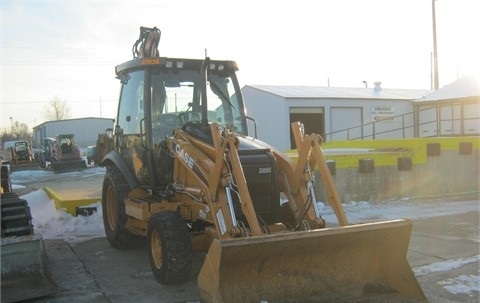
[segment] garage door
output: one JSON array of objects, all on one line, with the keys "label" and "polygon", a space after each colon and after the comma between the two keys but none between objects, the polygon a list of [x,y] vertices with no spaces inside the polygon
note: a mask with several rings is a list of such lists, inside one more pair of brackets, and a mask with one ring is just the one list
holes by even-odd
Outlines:
[{"label": "garage door", "polygon": [[[308,134],[315,133],[324,136],[325,132],[324,111],[322,107],[293,107],[289,109],[290,113],[290,123],[295,122],[301,122],[304,126],[305,133]],[[290,144],[292,149],[296,148],[295,143],[291,129],[290,130]]]}]

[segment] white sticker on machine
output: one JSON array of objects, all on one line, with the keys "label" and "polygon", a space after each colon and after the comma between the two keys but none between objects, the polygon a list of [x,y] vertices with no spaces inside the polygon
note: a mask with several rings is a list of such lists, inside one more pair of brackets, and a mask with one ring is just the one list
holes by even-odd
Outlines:
[{"label": "white sticker on machine", "polygon": [[219,224],[220,229],[222,236],[227,230],[226,225],[224,220],[223,213],[222,214],[221,209],[219,209],[216,214],[217,220]]}]

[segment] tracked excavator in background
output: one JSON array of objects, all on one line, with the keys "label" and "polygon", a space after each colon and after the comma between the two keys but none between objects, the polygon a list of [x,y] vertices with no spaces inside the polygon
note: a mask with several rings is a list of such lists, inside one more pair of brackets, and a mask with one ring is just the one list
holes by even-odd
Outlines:
[{"label": "tracked excavator in background", "polygon": [[[246,113],[239,84],[236,77],[237,65],[234,61],[160,57],[158,49],[160,29],[140,27],[140,37],[132,48],[133,59],[116,66],[116,74],[122,85],[116,121],[112,132],[100,136],[97,146],[101,164],[106,167],[102,196],[103,218],[107,239],[115,248],[127,248],[147,242],[149,259],[154,276],[161,284],[183,283],[192,272],[192,251],[207,251],[206,256],[198,277],[198,286],[204,302],[425,302],[426,298],[406,259],[412,225],[407,219],[349,225],[322,151],[322,138],[315,134],[303,134],[301,122],[291,124],[298,152],[296,162],[272,146],[248,135]],[[318,210],[314,193],[315,169],[320,170],[320,178],[328,194],[328,203],[333,209],[338,220],[330,228]]]}]

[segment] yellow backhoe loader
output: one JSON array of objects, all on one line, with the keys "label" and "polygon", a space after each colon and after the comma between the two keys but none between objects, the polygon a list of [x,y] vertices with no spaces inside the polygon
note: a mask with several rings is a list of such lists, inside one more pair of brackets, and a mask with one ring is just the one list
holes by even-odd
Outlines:
[{"label": "yellow backhoe loader", "polygon": [[[117,66],[116,74],[122,85],[117,116],[113,131],[99,136],[97,147],[101,163],[106,168],[102,196],[103,217],[107,240],[116,248],[127,248],[140,245],[146,240],[151,267],[155,278],[162,284],[183,283],[192,272],[192,251],[208,251],[198,277],[198,286],[204,302],[425,302],[426,298],[406,259],[412,224],[405,219],[350,225],[346,217],[322,152],[320,135],[303,133],[301,123],[293,123],[292,127],[299,158],[294,161],[281,152],[247,133],[247,118],[241,92],[235,73],[238,69],[235,62],[206,58],[202,60],[161,57],[157,48],[160,37],[159,29],[140,27],[140,36],[133,46],[133,59]],[[315,206],[315,168],[319,170],[330,204],[339,220],[329,228]]]}]

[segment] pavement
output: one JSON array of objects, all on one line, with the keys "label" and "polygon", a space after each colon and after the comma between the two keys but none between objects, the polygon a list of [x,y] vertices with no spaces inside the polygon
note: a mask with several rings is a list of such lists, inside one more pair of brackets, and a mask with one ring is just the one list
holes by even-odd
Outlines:
[{"label": "pavement", "polygon": [[[166,286],[157,283],[150,269],[146,247],[127,250],[119,250],[112,247],[105,238],[98,238],[78,243],[69,243],[62,240],[45,240],[50,269],[54,280],[58,286],[58,292],[50,296],[31,300],[27,302],[51,303],[90,302],[96,303],[165,302],[184,303],[201,302],[196,278],[204,259],[204,253],[194,253],[193,258],[193,271],[188,281],[180,285]],[[456,292],[446,286],[462,277],[478,277],[480,272],[478,257],[480,249],[479,242],[479,211],[470,211],[465,213],[414,220],[410,244],[407,258],[429,302],[448,303],[464,302],[469,303],[480,303],[480,287],[477,281],[476,290],[469,292]],[[92,177],[88,180],[76,180],[74,186],[65,181],[56,181],[49,185],[59,192],[66,190],[70,187],[85,188],[83,192],[89,192],[101,188],[101,177]],[[441,264],[450,264],[452,260],[464,260],[468,260],[452,268],[441,268]],[[477,198],[469,203],[478,207],[479,203]],[[435,269],[427,269],[432,265],[439,264]]]},{"label": "pavement", "polygon": [[[194,253],[193,271],[188,281],[180,285],[166,286],[157,283],[154,278],[148,261],[146,247],[127,250],[119,250],[111,247],[106,238],[99,238],[80,243],[70,244],[62,240],[45,240],[51,273],[59,288],[59,292],[51,296],[28,302],[49,303],[92,302],[96,303],[165,302],[201,302],[196,279],[204,258],[204,253]],[[433,218],[414,221],[412,236],[407,258],[415,273],[425,265],[450,260],[468,258],[479,254],[478,238],[479,214],[472,212],[465,214]],[[445,271],[430,272],[426,274],[417,274],[417,278],[429,302],[446,303],[464,302],[469,303],[479,303],[479,292],[470,294],[460,293],[455,294],[442,287],[442,281],[448,281],[463,276],[479,276],[480,267],[478,261]]]}]

